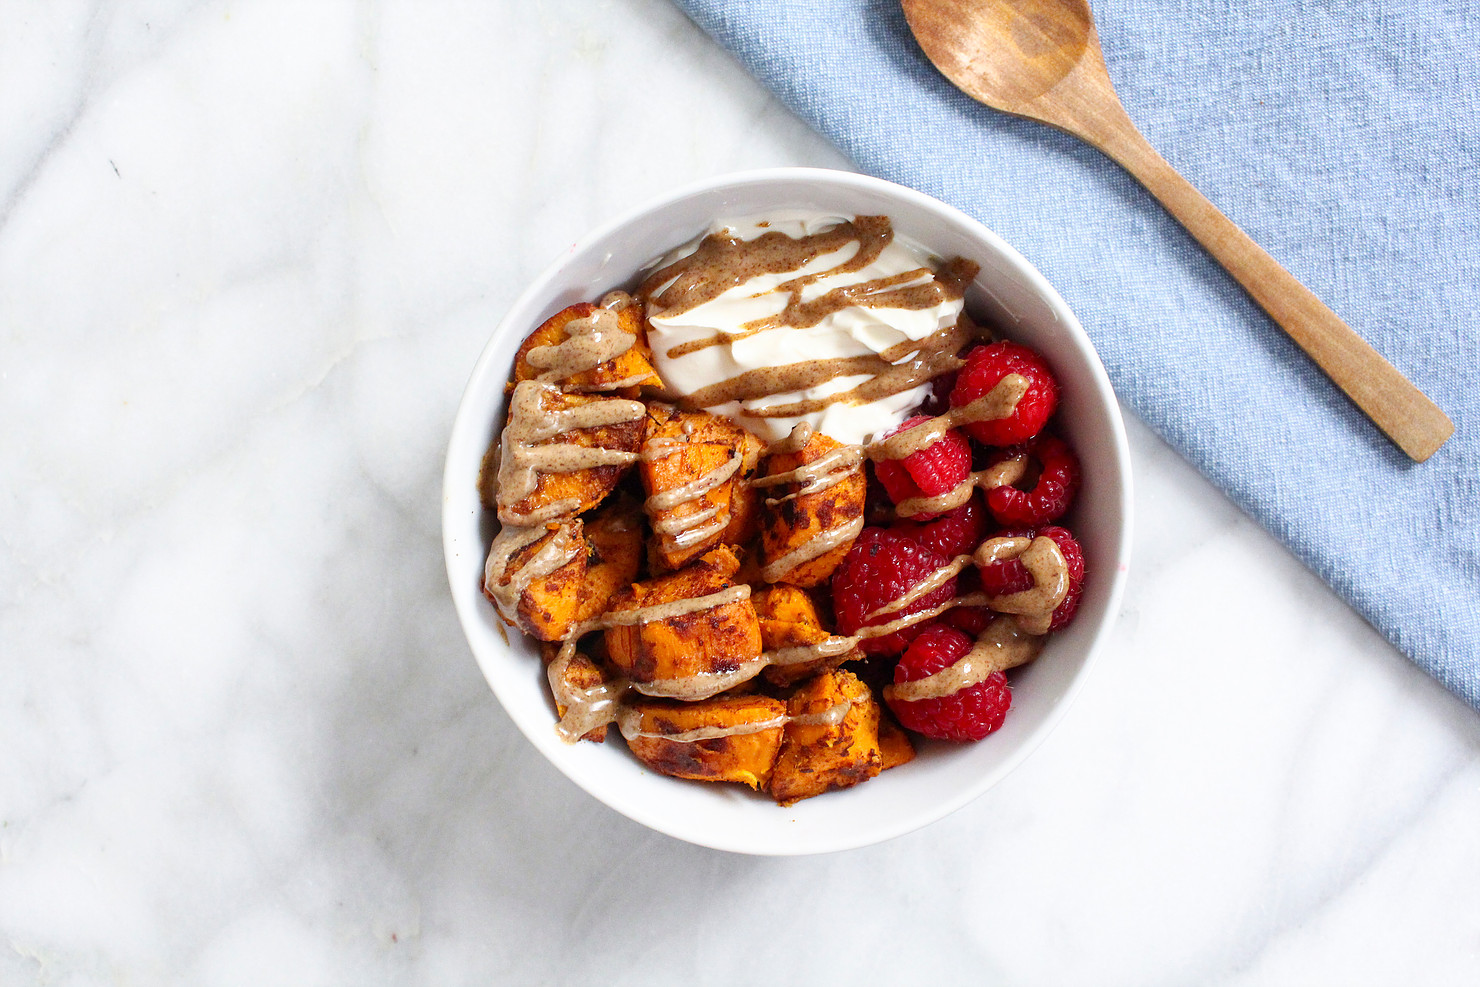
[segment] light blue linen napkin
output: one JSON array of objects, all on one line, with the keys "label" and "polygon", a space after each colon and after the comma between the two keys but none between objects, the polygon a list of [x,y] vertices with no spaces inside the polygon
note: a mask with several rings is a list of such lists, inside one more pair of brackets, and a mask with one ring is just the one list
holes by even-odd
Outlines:
[{"label": "light blue linen napkin", "polygon": [[1092,336],[1121,398],[1245,510],[1284,542],[1407,655],[1471,705],[1480,710],[1480,218],[1480,7],[1469,0],[1247,0],[1153,0],[1097,2],[1095,12],[1109,72],[1132,118],[1169,161],[1432,398],[1455,421],[1456,435],[1427,464],[1413,464],[1372,426],[1132,179],[1093,149],[1045,126],[995,113],[957,92],[918,51],[895,0],[676,0],[696,23],[739,57],[755,76],[868,172],[925,191],[972,214],[1013,244],[1060,290]]}]

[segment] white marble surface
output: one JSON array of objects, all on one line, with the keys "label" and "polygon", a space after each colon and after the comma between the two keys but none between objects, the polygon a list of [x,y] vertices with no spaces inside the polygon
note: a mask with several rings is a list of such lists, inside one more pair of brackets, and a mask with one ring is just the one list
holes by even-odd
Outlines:
[{"label": "white marble surface", "polygon": [[11,3],[0,16],[0,654],[0,984],[939,983],[1105,984],[1474,983],[1480,957],[1480,718],[1414,668],[1141,425],[1130,423],[1139,487],[1134,574],[1112,646],[1065,723],[1007,782],[945,821],[885,845],[816,859],[751,859],[707,851],[648,832],[597,804],[550,768],[519,735],[483,684],[453,618],[439,551],[439,466],[460,389],[487,332],[520,287],[583,230],[677,183],[746,166],[844,163],[663,0],[489,0],[473,3]]}]

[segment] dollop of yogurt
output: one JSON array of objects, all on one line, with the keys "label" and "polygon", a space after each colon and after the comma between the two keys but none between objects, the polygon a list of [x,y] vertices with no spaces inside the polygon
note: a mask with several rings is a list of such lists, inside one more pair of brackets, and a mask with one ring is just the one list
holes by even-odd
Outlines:
[{"label": "dollop of yogurt", "polygon": [[[959,291],[910,291],[934,283],[943,260],[918,244],[897,235],[880,216],[886,235],[817,242],[833,249],[806,251],[764,234],[780,234],[797,241],[838,229],[856,218],[813,211],[788,211],[715,222],[705,233],[652,265],[659,272],[697,253],[711,235],[739,242],[714,269],[689,272],[689,278],[711,279],[693,306],[664,304],[656,299],[684,273],[644,284],[650,325],[649,339],[657,369],[672,392],[683,398],[714,393],[734,381],[755,386],[728,385],[732,391],[766,391],[766,371],[778,368],[839,367],[834,361],[882,355],[893,365],[909,363],[919,349],[909,345],[956,325],[964,307]],[[928,383],[866,401],[848,393],[875,376],[871,373],[843,373],[809,387],[750,396],[743,393],[716,404],[703,403],[712,412],[730,417],[766,441],[777,441],[803,422],[845,444],[862,443],[898,424],[905,412],[924,401]],[[817,406],[803,413],[770,418],[758,413],[798,403]],[[860,267],[851,262],[865,249],[877,254]],[[745,246],[754,245],[756,257],[746,257]]]}]

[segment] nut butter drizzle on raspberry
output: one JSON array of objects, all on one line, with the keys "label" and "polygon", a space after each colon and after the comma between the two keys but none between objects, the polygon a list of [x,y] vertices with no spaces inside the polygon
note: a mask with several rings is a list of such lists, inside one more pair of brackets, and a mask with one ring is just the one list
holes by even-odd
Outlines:
[{"label": "nut butter drizzle on raspberry", "polygon": [[951,428],[972,423],[1007,418],[1012,414],[1030,386],[1028,380],[1019,374],[1011,373],[1006,375],[988,392],[975,400],[873,443],[868,448],[868,456],[875,461],[902,459],[935,443]]},{"label": "nut butter drizzle on raspberry", "polygon": [[1028,459],[1026,453],[1017,453],[992,466],[972,473],[958,486],[938,496],[909,498],[903,500],[895,506],[896,515],[904,517],[916,517],[923,514],[940,514],[954,509],[966,503],[976,488],[988,491],[998,487],[1016,483],[1025,475]]},{"label": "nut butter drizzle on raspberry", "polygon": [[1043,637],[1025,632],[1013,617],[998,617],[993,620],[977,639],[970,651],[951,665],[927,677],[886,686],[884,692],[886,699],[902,701],[915,701],[945,697],[984,681],[994,673],[1022,665],[1036,658],[1042,646]]},{"label": "nut butter drizzle on raspberry", "polygon": [[1051,538],[1041,535],[1030,539],[1022,537],[989,539],[978,550],[978,559],[990,559],[983,564],[1017,558],[1034,578],[1034,587],[1020,592],[991,597],[988,606],[997,611],[1016,615],[1019,623],[1027,633],[1047,634],[1054,611],[1064,600],[1069,590],[1070,579],[1067,561],[1057,543]]}]

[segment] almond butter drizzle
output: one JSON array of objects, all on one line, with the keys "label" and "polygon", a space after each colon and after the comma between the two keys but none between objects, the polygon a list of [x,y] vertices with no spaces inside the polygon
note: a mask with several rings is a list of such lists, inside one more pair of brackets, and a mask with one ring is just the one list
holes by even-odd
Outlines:
[{"label": "almond butter drizzle", "polygon": [[773,583],[781,581],[785,576],[803,564],[821,556],[843,544],[857,538],[864,525],[864,518],[860,516],[840,526],[821,532],[792,551],[765,565],[762,570],[762,576],[765,581]]},{"label": "almond butter drizzle", "polygon": [[830,451],[809,463],[804,463],[791,470],[750,480],[751,487],[764,488],[789,483],[798,483],[797,489],[779,498],[766,498],[766,504],[773,507],[780,503],[800,496],[819,492],[857,473],[863,458],[863,449],[856,445],[846,445]]},{"label": "almond butter drizzle", "polygon": [[[717,233],[704,237],[693,251],[649,275],[638,291],[653,302],[655,316],[676,316],[715,299],[728,290],[758,276],[796,271],[818,258],[857,244],[856,252],[831,268],[792,279],[777,288],[793,293],[793,303],[805,287],[826,276],[859,271],[873,263],[893,239],[892,225],[887,216],[860,216],[815,234],[794,238],[780,231],[767,232],[749,241]],[[919,308],[933,307],[937,301]]]},{"label": "almond butter drizzle", "polygon": [[546,397],[562,395],[560,387],[547,382],[528,380],[517,383],[510,400],[510,415],[503,431],[498,478],[498,498],[501,520],[507,516],[517,523],[528,519],[512,513],[513,506],[536,490],[540,473],[567,473],[600,466],[636,462],[636,453],[563,443],[549,443],[556,435],[576,429],[593,428],[639,420],[646,415],[646,407],[640,402],[612,398],[597,400],[560,410],[547,410],[544,405]]},{"label": "almond butter drizzle", "polygon": [[820,397],[742,410],[741,415],[759,418],[798,417],[822,411],[836,403],[867,403],[913,389],[947,371],[959,369],[964,362],[955,355],[977,336],[975,329],[964,319],[955,326],[944,328],[920,340],[906,340],[877,354],[805,361],[746,371],[724,381],[701,388],[680,400],[684,406],[705,409],[729,402],[746,401],[819,387],[838,377],[865,375],[869,378],[855,387]]},{"label": "almond butter drizzle", "polygon": [[991,675],[1026,663],[1036,658],[1042,646],[1043,637],[1025,632],[1013,617],[998,617],[990,623],[967,654],[949,666],[927,677],[886,686],[884,692],[886,699],[902,701],[915,701],[945,697],[984,681]]},{"label": "almond butter drizzle", "polygon": [[1025,453],[1018,453],[990,467],[970,474],[964,481],[951,490],[938,496],[909,498],[900,501],[895,507],[896,514],[901,517],[917,517],[923,514],[939,514],[952,510],[966,503],[977,488],[989,491],[997,487],[1014,484],[1025,475],[1028,457]]},{"label": "almond butter drizzle", "polygon": [[1029,381],[1018,373],[1008,373],[990,391],[975,400],[871,444],[868,450],[869,457],[875,461],[902,459],[939,441],[949,429],[972,423],[1002,419],[1011,415],[1029,387]]},{"label": "almond butter drizzle", "polygon": [[868,613],[864,620],[870,620],[882,615],[897,612],[919,599],[930,594],[958,575],[968,565],[975,561],[972,555],[960,555],[946,565],[936,570],[909,590],[905,595]]},{"label": "almond butter drizzle", "polygon": [[615,719],[625,739],[659,739],[677,743],[691,743],[759,732],[784,727],[790,724],[837,726],[842,723],[853,704],[852,700],[846,700],[816,713],[791,715],[783,714],[763,720],[726,726],[705,726],[675,733],[666,733],[641,730],[641,710],[623,706],[617,711]]},{"label": "almond butter drizzle", "polygon": [[[493,540],[485,566],[484,588],[501,614],[512,623],[527,628],[519,613],[519,604],[523,595],[534,581],[549,575],[576,558],[585,551],[583,540],[573,537],[574,522],[566,521],[553,530],[542,527],[505,526]],[[515,571],[509,573],[509,567],[514,555],[549,535],[549,541]]]},{"label": "almond butter drizzle", "polygon": [[1035,587],[1020,592],[990,597],[987,605],[993,610],[1016,615],[1020,626],[1028,633],[1041,635],[1048,632],[1054,611],[1067,596],[1070,581],[1067,562],[1054,539],[1039,535],[1030,541],[1026,538],[995,538],[983,543],[977,550],[978,559],[987,559],[981,565],[1004,559],[1019,559],[1034,579]]},{"label": "almond butter drizzle", "polygon": [[555,702],[566,709],[556,726],[556,733],[567,743],[575,743],[592,730],[611,723],[617,724],[625,739],[661,739],[676,743],[690,743],[758,732],[783,727],[790,723],[833,726],[841,724],[853,705],[851,699],[838,703],[821,712],[795,715],[784,714],[762,720],[726,726],[707,726],[674,733],[641,730],[642,711],[622,702],[623,695],[635,686],[627,680],[620,678],[582,689],[568,686],[563,677],[576,652],[573,641],[566,644],[547,669],[547,678]]},{"label": "almond butter drizzle", "polygon": [[[672,509],[682,504],[700,497],[729,480],[741,468],[743,456],[736,449],[727,461],[690,482],[666,491],[661,491],[650,496],[644,505],[649,514]],[[664,458],[679,451],[673,450],[662,456],[657,456],[652,458]]]},{"label": "almond butter drizzle", "polygon": [[[542,382],[559,381],[596,368],[626,353],[636,342],[636,336],[623,328],[617,312],[633,303],[625,293],[613,292],[606,296],[590,315],[572,320],[565,325],[566,339],[558,344],[533,347],[525,356],[529,364],[542,371],[536,379]],[[618,381],[590,389],[595,390],[611,390],[628,385],[628,381]],[[627,380],[637,383],[646,378],[638,376]]]}]

